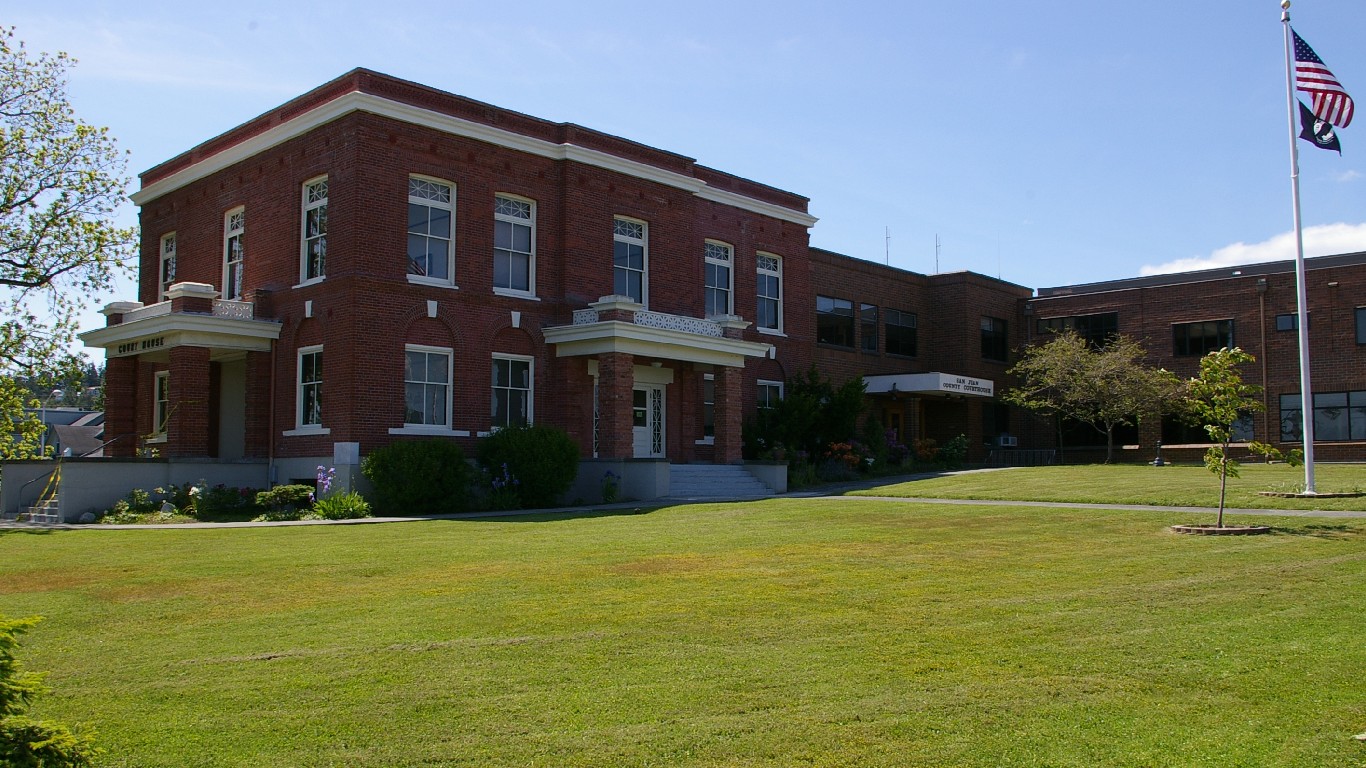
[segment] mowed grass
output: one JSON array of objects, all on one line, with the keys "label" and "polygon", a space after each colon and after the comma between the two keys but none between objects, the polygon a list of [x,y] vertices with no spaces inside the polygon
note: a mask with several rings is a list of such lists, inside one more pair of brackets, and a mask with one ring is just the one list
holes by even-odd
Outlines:
[{"label": "mowed grass", "polygon": [[1188,537],[1167,531],[1186,514],[918,504],[859,499],[781,500],[741,504],[677,506],[642,514],[224,530],[0,531],[0,613],[47,616],[20,651],[29,669],[48,670],[53,691],[37,714],[93,726],[117,766],[1144,766],[1349,766],[1366,761],[1366,748],[1351,737],[1366,730],[1362,617],[1366,612],[1366,520],[1256,518],[1278,528],[1264,537]]},{"label": "mowed grass", "polygon": [[[1201,466],[1091,465],[1068,466],[1064,465],[965,473],[885,485],[870,490],[854,491],[853,495],[906,497],[1218,507],[1219,477]],[[1304,469],[1277,464],[1244,463],[1238,478],[1229,478],[1225,506],[1234,508],[1338,511],[1366,511],[1366,497],[1301,499],[1261,496],[1260,491],[1292,491],[1304,481]],[[1316,490],[1321,493],[1366,491],[1366,464],[1315,464]]]}]

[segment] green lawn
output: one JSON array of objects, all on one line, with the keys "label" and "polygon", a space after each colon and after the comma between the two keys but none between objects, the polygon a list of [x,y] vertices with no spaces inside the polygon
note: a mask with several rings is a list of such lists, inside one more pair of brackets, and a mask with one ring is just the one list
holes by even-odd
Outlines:
[{"label": "green lawn", "polygon": [[[870,490],[851,492],[855,495],[938,498],[1100,503],[1214,507],[1218,505],[1219,478],[1201,466],[1083,465],[1023,468],[954,475],[886,485]],[[1233,508],[1346,511],[1366,511],[1366,497],[1301,499],[1260,496],[1258,491],[1291,491],[1304,480],[1304,469],[1283,465],[1243,464],[1240,478],[1229,478],[1226,505]],[[1366,464],[1316,464],[1316,490],[1321,493],[1366,491]]]},{"label": "green lawn", "polygon": [[1165,526],[1188,519],[1181,513],[1107,512],[787,499],[743,504],[671,506],[647,514],[217,530],[0,531],[0,614],[47,616],[20,651],[30,669],[49,670],[53,691],[37,714],[92,725],[119,766],[825,766],[1360,766],[1366,747],[1351,737],[1365,730],[1366,520],[1252,518],[1278,527],[1272,536],[1218,538],[1175,536]]}]

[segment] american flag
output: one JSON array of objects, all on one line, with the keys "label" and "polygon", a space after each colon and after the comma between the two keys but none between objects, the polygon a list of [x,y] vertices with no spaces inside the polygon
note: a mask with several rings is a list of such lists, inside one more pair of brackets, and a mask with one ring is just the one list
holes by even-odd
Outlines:
[{"label": "american flag", "polygon": [[1351,123],[1354,110],[1353,101],[1336,78],[1309,45],[1296,33],[1292,30],[1296,63],[1296,88],[1312,96],[1312,111],[1320,119],[1336,127],[1345,128]]}]

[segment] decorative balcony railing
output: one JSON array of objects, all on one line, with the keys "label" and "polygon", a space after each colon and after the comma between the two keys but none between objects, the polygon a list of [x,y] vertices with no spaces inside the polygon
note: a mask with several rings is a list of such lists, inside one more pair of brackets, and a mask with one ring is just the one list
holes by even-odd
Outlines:
[{"label": "decorative balcony railing", "polygon": [[[633,323],[637,325],[719,338],[723,336],[723,328],[713,320],[641,310],[630,313]],[[573,325],[582,325],[599,322],[599,309],[580,309],[573,312]]]},{"label": "decorative balcony railing", "polygon": [[254,319],[254,304],[251,302],[215,299],[213,303],[213,316],[230,319],[249,320]]}]

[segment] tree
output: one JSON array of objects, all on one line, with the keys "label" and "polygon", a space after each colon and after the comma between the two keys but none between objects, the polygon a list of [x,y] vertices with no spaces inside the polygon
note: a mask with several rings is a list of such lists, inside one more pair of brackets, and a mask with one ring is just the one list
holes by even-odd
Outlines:
[{"label": "tree", "polygon": [[13,655],[18,645],[18,636],[38,623],[38,618],[8,620],[0,615],[0,765],[52,768],[80,768],[92,765],[102,751],[95,746],[91,736],[73,734],[65,725],[47,721],[38,721],[28,718],[25,713],[34,700],[46,691],[41,675],[24,671]]},{"label": "tree", "polygon": [[27,392],[12,378],[0,375],[0,461],[19,459],[37,458],[40,454],[41,437],[45,428],[39,413],[29,409],[39,408],[38,401],[29,397]]},{"label": "tree", "polygon": [[1023,382],[1006,392],[1002,398],[1005,402],[1048,415],[1072,419],[1090,425],[1107,438],[1106,464],[1113,460],[1113,431],[1119,426],[1136,424],[1139,418],[1156,417],[1173,409],[1180,400],[1181,383],[1171,372],[1144,365],[1146,352],[1138,342],[1122,335],[1113,336],[1103,347],[1094,347],[1074,331],[1065,331],[1047,343],[1026,348],[1021,360],[1008,371]]},{"label": "tree", "polygon": [[29,55],[12,28],[0,30],[0,310],[0,374],[51,368],[74,337],[77,316],[87,297],[109,290],[114,277],[126,270],[136,242],[135,230],[116,227],[111,219],[124,198],[126,159],[105,128],[92,126],[76,118],[66,96],[66,72],[75,62],[64,53]]},{"label": "tree", "polygon": [[865,383],[861,377],[852,379],[837,387],[813,366],[804,375],[798,374],[787,381],[784,396],[769,408],[761,408],[754,419],[747,423],[744,430],[747,455],[756,457],[780,445],[786,450],[800,450],[812,457],[818,456],[833,442],[846,441],[856,436],[858,419],[864,408]]},{"label": "tree", "polygon": [[[1215,444],[1208,449],[1205,456],[1205,466],[1220,478],[1219,506],[1216,527],[1223,528],[1227,478],[1239,476],[1239,463],[1229,456],[1234,424],[1245,414],[1260,411],[1265,407],[1259,398],[1261,387],[1243,382],[1238,366],[1255,361],[1255,357],[1234,346],[1209,353],[1201,359],[1199,375],[1188,382],[1187,389],[1187,410],[1205,430]],[[1286,455],[1269,445],[1253,441],[1247,446],[1251,452],[1271,458],[1281,458],[1294,465],[1302,460],[1297,450]]]}]

